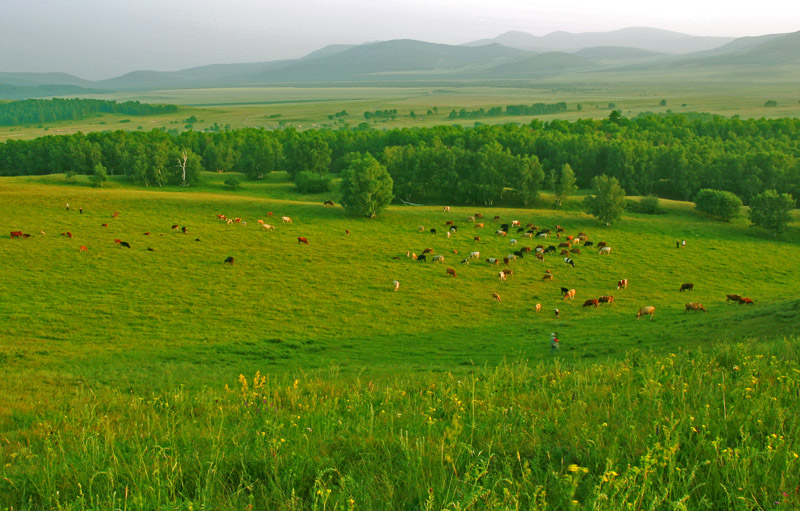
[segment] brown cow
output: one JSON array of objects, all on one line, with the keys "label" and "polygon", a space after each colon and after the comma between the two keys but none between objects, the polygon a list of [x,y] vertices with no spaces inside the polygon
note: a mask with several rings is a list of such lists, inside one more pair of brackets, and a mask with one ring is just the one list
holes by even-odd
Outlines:
[{"label": "brown cow", "polygon": [[81,253],[82,252],[88,252],[88,248],[86,246],[82,245],[81,245],[79,249]]},{"label": "brown cow", "polygon": [[[23,236],[23,232],[21,231],[11,231],[10,234],[11,238],[22,238]],[[64,235],[63,232],[62,235]]]},{"label": "brown cow", "polygon": [[740,295],[733,294],[729,294],[727,295],[726,296],[726,302],[729,301],[731,301],[740,302],[742,298]]},{"label": "brown cow", "polygon": [[614,300],[614,297],[612,296],[600,296],[598,300],[599,303],[607,303],[612,304]]},{"label": "brown cow", "polygon": [[537,303],[535,306],[535,312],[540,312],[542,307],[541,303]]},{"label": "brown cow", "polygon": [[599,305],[599,301],[596,299],[589,299],[584,302],[583,307],[594,306],[594,307],[598,307]]},{"label": "brown cow", "polygon": [[309,245],[309,242],[307,238],[303,237],[298,237],[298,243],[300,244],[304,244]]},{"label": "brown cow", "polygon": [[570,250],[570,253],[580,255],[580,249],[578,248],[574,248]]},{"label": "brown cow", "polygon": [[688,311],[695,311],[702,310],[703,312],[707,312],[706,308],[701,304],[699,303],[694,302],[690,302],[685,304],[685,312]]},{"label": "brown cow", "polygon": [[692,291],[694,286],[694,284],[692,283],[683,283],[680,288],[679,291],[683,292],[684,291]]},{"label": "brown cow", "polygon": [[545,274],[542,279],[542,281],[552,281],[553,279],[553,274],[551,273],[545,273]]},{"label": "brown cow", "polygon": [[508,268],[504,269],[503,268],[502,273],[503,273],[507,276],[513,276],[513,270]]},{"label": "brown cow", "polygon": [[617,288],[618,290],[622,288],[623,289],[627,288],[628,282],[628,280],[626,279],[621,279],[623,280],[619,280],[617,284]]},{"label": "brown cow", "polygon": [[602,241],[597,244],[597,248],[607,247],[607,243],[603,241]]},{"label": "brown cow", "polygon": [[452,275],[453,279],[457,277],[456,272],[453,268],[447,268],[446,271],[447,275]]},{"label": "brown cow", "polygon": [[495,301],[500,302],[501,300],[501,298],[499,294],[495,292],[493,292],[492,295],[492,297]]},{"label": "brown cow", "polygon": [[739,301],[739,304],[750,304],[750,305],[754,304],[753,300],[749,298],[745,297],[741,297]]},{"label": "brown cow", "polygon": [[576,294],[576,290],[574,289],[569,289],[565,294],[563,299],[565,300],[569,299],[570,300],[574,299]]}]

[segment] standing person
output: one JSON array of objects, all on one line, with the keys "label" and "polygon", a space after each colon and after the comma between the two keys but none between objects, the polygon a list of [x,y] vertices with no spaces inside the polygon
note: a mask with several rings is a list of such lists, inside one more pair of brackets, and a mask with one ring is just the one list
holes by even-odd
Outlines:
[{"label": "standing person", "polygon": [[686,241],[684,240],[682,240],[682,246],[684,249],[686,245]]},{"label": "standing person", "polygon": [[555,351],[560,349],[559,340],[557,336],[557,333],[553,332],[552,334],[551,332],[551,354],[554,350]]},{"label": "standing person", "polygon": [[676,248],[679,249],[680,249],[680,241],[676,241]]},{"label": "standing person", "polygon": [[66,204],[66,210],[69,211],[70,207],[68,201]]},{"label": "standing person", "polygon": [[79,209],[80,214],[84,214],[83,213],[82,207],[80,208]]},{"label": "standing person", "polygon": [[554,311],[555,316],[557,319],[560,318],[560,312],[558,308],[555,308]]}]

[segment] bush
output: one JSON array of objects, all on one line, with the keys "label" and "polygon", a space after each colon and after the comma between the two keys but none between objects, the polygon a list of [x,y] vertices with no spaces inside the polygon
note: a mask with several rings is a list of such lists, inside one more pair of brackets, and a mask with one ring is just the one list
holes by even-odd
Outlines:
[{"label": "bush", "polygon": [[235,176],[231,176],[224,181],[224,183],[228,188],[233,189],[239,189],[240,187],[241,182],[239,178]]},{"label": "bush", "polygon": [[716,217],[724,221],[728,221],[738,216],[743,203],[740,198],[731,192],[709,189],[701,189],[695,198],[696,209],[710,216]]},{"label": "bush", "polygon": [[316,173],[309,171],[302,171],[296,176],[295,181],[298,191],[305,193],[318,193],[330,191],[330,178],[326,176],[322,176]]},{"label": "bush", "polygon": [[640,199],[638,203],[639,208],[639,212],[653,215],[657,214],[661,214],[661,210],[659,206],[659,200],[657,196],[653,195],[648,195]]}]

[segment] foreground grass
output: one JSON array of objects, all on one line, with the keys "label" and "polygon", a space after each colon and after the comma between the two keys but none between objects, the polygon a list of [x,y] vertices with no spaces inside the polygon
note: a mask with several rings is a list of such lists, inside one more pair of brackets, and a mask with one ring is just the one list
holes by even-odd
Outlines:
[{"label": "foreground grass", "polygon": [[533,363],[522,360],[477,369],[463,375],[432,373],[375,378],[345,377],[337,369],[266,377],[257,373],[230,380],[230,385],[189,390],[180,384],[155,393],[131,393],[111,386],[81,387],[50,408],[16,418],[16,430],[0,435],[0,506],[4,509],[459,509],[796,509],[800,504],[800,415],[800,353],[797,337],[722,345],[658,355],[633,350],[624,359],[590,362],[556,353],[549,360]]}]

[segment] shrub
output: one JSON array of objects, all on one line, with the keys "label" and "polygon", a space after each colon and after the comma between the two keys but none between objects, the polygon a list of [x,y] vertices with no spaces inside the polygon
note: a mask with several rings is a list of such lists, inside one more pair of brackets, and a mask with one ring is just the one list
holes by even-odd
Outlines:
[{"label": "shrub", "polygon": [[653,195],[648,195],[640,199],[638,203],[639,208],[639,212],[647,214],[660,214],[661,212],[659,205],[659,200],[657,196]]},{"label": "shrub", "polygon": [[236,189],[240,188],[241,182],[239,178],[235,176],[231,176],[224,181],[224,183],[228,188],[232,189]]},{"label": "shrub", "polygon": [[710,189],[703,189],[698,192],[695,198],[696,209],[710,216],[719,218],[720,220],[729,221],[739,215],[742,204],[741,198],[730,192]]},{"label": "shrub", "polygon": [[330,178],[310,171],[302,171],[296,176],[295,181],[298,191],[305,193],[318,193],[330,191]]}]

